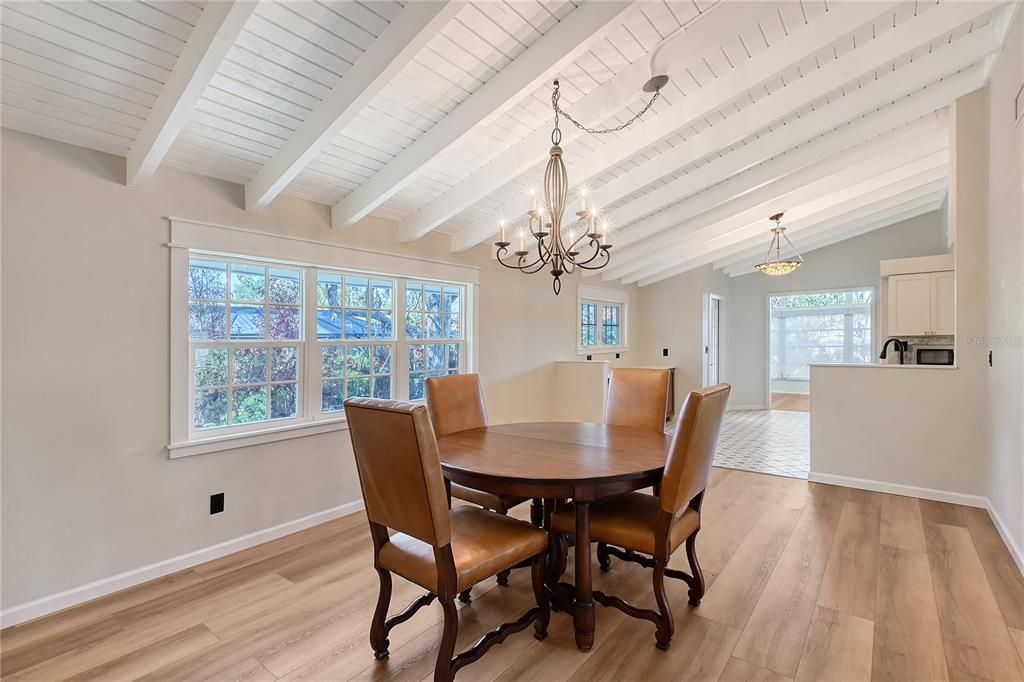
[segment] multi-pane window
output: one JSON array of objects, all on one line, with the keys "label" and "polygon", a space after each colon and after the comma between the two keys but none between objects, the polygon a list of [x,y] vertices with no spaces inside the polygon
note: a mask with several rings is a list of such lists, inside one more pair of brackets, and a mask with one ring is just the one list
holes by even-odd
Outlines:
[{"label": "multi-pane window", "polygon": [[620,342],[620,321],[621,306],[617,304],[604,304],[602,307],[603,312],[602,323],[602,343],[605,345],[618,345]]},{"label": "multi-pane window", "polygon": [[321,408],[324,413],[342,410],[345,397],[367,397],[392,398],[392,357],[394,350],[394,280],[319,271],[317,275],[317,340],[321,342],[319,356],[321,372]]},{"label": "multi-pane window", "polygon": [[873,361],[872,339],[873,289],[827,291],[794,295],[770,296],[769,301],[770,323],[770,364],[771,378],[787,380],[809,380],[809,363],[868,363]]},{"label": "multi-pane window", "polygon": [[192,374],[192,428],[198,430],[296,417],[299,410],[299,344],[302,339],[302,272],[298,269],[271,267],[244,262],[192,259],[189,269],[189,332]]},{"label": "multi-pane window", "polygon": [[579,300],[579,346],[582,351],[622,350],[626,344],[623,332],[623,323],[625,304],[620,302],[587,300]]},{"label": "multi-pane window", "polygon": [[357,396],[422,400],[425,377],[467,371],[467,289],[462,285],[342,272],[337,270],[193,254],[189,261],[188,282],[189,385],[189,431],[199,438],[217,434],[220,428],[232,433],[270,422],[291,423],[338,416],[346,398]]},{"label": "multi-pane window", "polygon": [[582,346],[594,346],[597,342],[597,311],[598,305],[595,303],[589,303],[583,302],[581,307],[580,341]]},{"label": "multi-pane window", "polygon": [[424,399],[425,381],[427,377],[458,373],[464,370],[464,290],[462,286],[410,281],[405,283],[405,328],[407,341],[408,379],[408,396],[410,400]]}]

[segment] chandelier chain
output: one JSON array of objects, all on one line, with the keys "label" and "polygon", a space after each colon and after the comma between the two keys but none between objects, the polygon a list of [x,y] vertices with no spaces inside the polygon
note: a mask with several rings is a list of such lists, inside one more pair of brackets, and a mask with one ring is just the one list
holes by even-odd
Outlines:
[{"label": "chandelier chain", "polygon": [[651,98],[641,110],[625,122],[615,127],[600,129],[588,127],[577,120],[559,106],[560,95],[558,82],[556,80],[552,96],[552,104],[555,115],[555,129],[558,130],[558,121],[559,115],[563,116],[575,126],[579,129],[590,134],[598,135],[619,132],[623,130],[639,120],[642,116],[648,112],[660,96],[660,90],[654,92]]}]

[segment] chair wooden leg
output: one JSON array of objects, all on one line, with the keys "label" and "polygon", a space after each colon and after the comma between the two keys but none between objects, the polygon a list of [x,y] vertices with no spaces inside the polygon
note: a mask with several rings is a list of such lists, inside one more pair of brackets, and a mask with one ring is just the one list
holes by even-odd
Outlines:
[{"label": "chair wooden leg", "polygon": [[659,611],[659,621],[656,625],[656,646],[660,649],[668,651],[674,631],[674,622],[673,617],[666,593],[664,580],[665,576],[666,562],[657,561],[654,569],[653,588]]},{"label": "chair wooden leg", "polygon": [[608,572],[611,566],[609,549],[607,544],[600,542],[598,544],[596,553],[600,569],[604,572]]},{"label": "chair wooden leg", "polygon": [[547,636],[547,630],[550,619],[550,606],[545,585],[545,553],[534,556],[531,569],[532,584],[536,602],[541,612],[534,624],[535,630],[534,637],[538,640],[544,640]]},{"label": "chair wooden leg", "polygon": [[[509,578],[511,573],[511,569],[507,569],[496,574],[496,578],[497,584],[500,586],[507,587],[509,583]],[[508,514],[507,510],[499,512],[506,517]]]},{"label": "chair wooden leg", "polygon": [[454,599],[449,598],[440,600],[444,615],[444,622],[442,638],[439,648],[435,669],[434,678],[435,682],[451,682],[454,678],[453,659],[458,632],[458,614]]},{"label": "chair wooden leg", "polygon": [[459,593],[458,598],[461,603],[465,604],[469,604],[472,602],[471,591],[469,588]]},{"label": "chair wooden leg", "polygon": [[390,572],[377,568],[380,585],[378,600],[372,620],[370,632],[370,641],[376,659],[383,659],[389,655],[386,622],[392,591],[392,582]]},{"label": "chair wooden leg", "polygon": [[688,594],[689,598],[689,604],[693,606],[698,606],[705,592],[705,582],[703,574],[696,555],[695,544],[695,539],[698,531],[696,531],[686,539],[685,546],[692,580]]},{"label": "chair wooden leg", "polygon": [[531,524],[541,529],[544,525],[544,508],[543,501],[539,498],[533,498],[532,502],[531,502],[530,515]]}]

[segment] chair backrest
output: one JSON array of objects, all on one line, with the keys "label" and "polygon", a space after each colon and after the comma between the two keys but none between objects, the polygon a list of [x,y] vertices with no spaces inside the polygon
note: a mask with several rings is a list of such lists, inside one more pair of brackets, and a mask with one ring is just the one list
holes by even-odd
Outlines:
[{"label": "chair backrest", "polygon": [[670,374],[669,370],[636,368],[612,368],[604,417],[605,424],[651,429],[659,432],[664,431]]},{"label": "chair backrest", "polygon": [[672,442],[660,490],[661,507],[663,511],[675,514],[706,488],[708,481],[722,421],[731,388],[729,384],[719,384],[691,392],[687,397],[681,410]]},{"label": "chair backrest", "polygon": [[415,403],[367,398],[348,398],[344,404],[367,515],[370,521],[409,535],[438,548],[450,544],[451,531],[447,498],[436,441],[425,406]]},{"label": "chair backrest", "polygon": [[426,403],[436,436],[441,437],[455,432],[487,426],[487,417],[479,374],[461,374],[426,378]]}]

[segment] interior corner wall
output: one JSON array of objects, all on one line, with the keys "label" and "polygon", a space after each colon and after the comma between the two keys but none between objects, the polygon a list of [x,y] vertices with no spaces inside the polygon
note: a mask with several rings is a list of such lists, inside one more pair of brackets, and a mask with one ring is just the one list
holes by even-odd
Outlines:
[{"label": "interior corner wall", "polygon": [[[636,323],[638,359],[650,366],[675,366],[675,398],[677,411],[688,392],[703,386],[706,307],[708,294],[713,293],[722,297],[720,322],[722,338],[729,338],[731,318],[729,314],[731,279],[710,265],[637,289]],[[725,356],[720,367],[721,381],[730,381],[730,360]],[[664,358],[662,350],[669,349],[669,356]]]},{"label": "interior corner wall", "polygon": [[987,317],[983,343],[975,342],[978,354],[993,353],[993,367],[987,370],[988,416],[987,424],[990,435],[991,461],[988,479],[989,497],[993,510],[1017,546],[1018,557],[1024,545],[1024,117],[1015,121],[1015,99],[1024,87],[1024,10],[1018,9],[1015,22],[1009,29],[1003,50],[993,67],[987,92],[988,176],[987,211],[988,236],[984,270],[987,275]]},{"label": "interior corner wall", "polygon": [[[529,277],[498,266],[486,245],[452,255],[448,236],[436,233],[412,243],[400,243],[395,224],[369,218],[350,228],[331,230],[329,207],[284,195],[260,212],[245,212],[242,186],[164,167],[143,187],[124,186],[125,159],[4,129],[2,133],[2,219],[4,258],[2,274],[2,509],[2,604],[4,610],[360,500],[347,430],[172,460],[168,458],[169,426],[169,215],[270,233],[480,267],[477,356],[492,422],[545,420],[556,414],[552,390],[555,360],[576,360],[576,291],[571,279],[557,298],[545,271]],[[208,497],[217,491],[226,493],[226,512],[209,516]]]},{"label": "interior corner wall", "polygon": [[[859,287],[874,287],[877,295],[880,279],[879,261],[885,259],[944,254],[948,252],[944,220],[937,211],[919,216],[803,254],[806,262],[794,273],[780,277],[768,277],[756,272],[733,278],[730,316],[735,320],[743,320],[742,326],[734,325],[737,332],[729,337],[728,351],[723,362],[730,367],[729,378],[733,385],[731,403],[748,407],[767,408],[769,339],[768,334],[768,299],[770,295]],[[875,327],[881,329],[881,306],[876,303]],[[799,250],[799,233],[793,233],[792,239]]]}]

